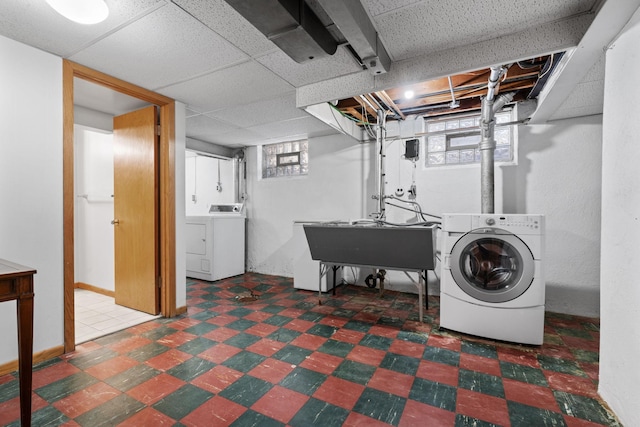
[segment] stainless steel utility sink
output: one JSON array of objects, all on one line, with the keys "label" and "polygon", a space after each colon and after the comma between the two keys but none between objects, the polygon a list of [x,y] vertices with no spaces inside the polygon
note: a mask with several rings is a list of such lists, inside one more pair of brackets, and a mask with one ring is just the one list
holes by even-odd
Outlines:
[{"label": "stainless steel utility sink", "polygon": [[312,259],[327,263],[373,267],[381,269],[412,270],[416,271],[427,270],[433,270],[435,266],[435,242],[436,226],[400,226],[356,225],[333,223],[324,223],[320,224],[303,224],[304,229],[310,250]]}]

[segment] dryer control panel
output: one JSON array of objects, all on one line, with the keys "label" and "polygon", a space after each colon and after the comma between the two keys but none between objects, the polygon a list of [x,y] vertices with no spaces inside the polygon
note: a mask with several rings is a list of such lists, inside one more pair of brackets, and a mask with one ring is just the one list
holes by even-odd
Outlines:
[{"label": "dryer control panel", "polygon": [[514,214],[510,215],[502,214],[479,214],[477,215],[471,215],[471,225],[472,229],[487,227],[494,227],[510,231],[515,233],[538,234],[543,233],[544,227],[544,216],[540,215],[532,215]]}]

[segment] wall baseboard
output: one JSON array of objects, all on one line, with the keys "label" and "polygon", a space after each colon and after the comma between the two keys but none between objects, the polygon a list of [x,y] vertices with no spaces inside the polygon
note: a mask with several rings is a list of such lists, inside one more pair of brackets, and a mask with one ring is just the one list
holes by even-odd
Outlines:
[{"label": "wall baseboard", "polygon": [[176,310],[176,316],[183,314],[185,314],[187,311],[187,306],[183,306],[181,307],[177,307]]},{"label": "wall baseboard", "polygon": [[74,285],[75,288],[83,289],[86,290],[101,294],[107,296],[115,298],[115,292],[94,286],[86,283],[80,282],[76,282]]},{"label": "wall baseboard", "polygon": [[[49,349],[38,352],[33,354],[33,365],[48,360],[61,355],[64,353],[64,346],[60,345]],[[0,375],[4,375],[18,370],[18,360],[14,360],[0,365]]]}]

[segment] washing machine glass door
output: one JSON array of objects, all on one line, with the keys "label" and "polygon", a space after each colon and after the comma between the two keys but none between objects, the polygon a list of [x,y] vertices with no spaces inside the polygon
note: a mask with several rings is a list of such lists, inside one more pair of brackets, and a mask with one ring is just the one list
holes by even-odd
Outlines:
[{"label": "washing machine glass door", "polygon": [[472,231],[462,236],[452,248],[450,262],[450,269],[456,283],[465,293],[481,301],[495,303],[510,301],[523,294],[533,282],[535,265],[532,253],[525,243],[515,235],[504,230],[493,228],[480,228]]}]

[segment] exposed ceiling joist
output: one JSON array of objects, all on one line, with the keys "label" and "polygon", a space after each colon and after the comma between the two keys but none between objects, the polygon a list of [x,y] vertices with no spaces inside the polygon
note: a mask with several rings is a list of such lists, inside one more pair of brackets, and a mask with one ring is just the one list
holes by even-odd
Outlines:
[{"label": "exposed ceiling joist", "polygon": [[[377,91],[346,99],[340,100],[337,106],[343,113],[351,116],[362,122],[371,122],[376,120],[378,111],[381,107],[388,115],[388,119],[395,120],[404,120],[409,115],[420,115],[431,116],[480,109],[482,97],[486,96],[490,69],[483,69],[405,86],[393,88],[383,91]],[[516,63],[511,65],[498,83],[495,92],[515,92],[514,101],[526,99],[543,75],[547,72],[552,55],[547,55]],[[405,90],[411,90],[415,95],[410,99],[404,99]],[[354,110],[358,110],[358,117],[352,114]],[[452,92],[456,102],[452,103]]]}]

